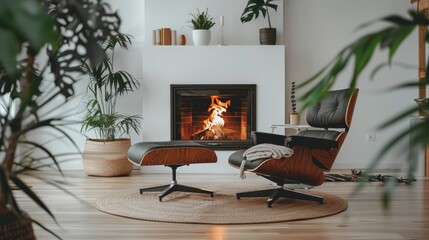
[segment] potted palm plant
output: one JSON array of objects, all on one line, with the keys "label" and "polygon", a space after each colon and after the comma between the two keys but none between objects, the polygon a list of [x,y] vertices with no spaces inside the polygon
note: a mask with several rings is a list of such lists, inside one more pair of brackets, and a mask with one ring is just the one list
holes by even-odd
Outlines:
[{"label": "potted palm plant", "polygon": [[138,89],[140,84],[134,77],[127,72],[122,70],[116,71],[114,68],[114,51],[117,46],[126,49],[131,42],[130,35],[118,34],[103,42],[104,50],[108,55],[102,63],[97,66],[93,67],[86,61],[82,61],[82,68],[89,76],[89,83],[86,90],[88,94],[85,106],[85,116],[81,128],[82,133],[90,131],[95,134],[95,138],[87,137],[83,155],[83,164],[85,172],[89,175],[96,176],[117,176],[128,175],[132,170],[133,166],[127,159],[127,152],[131,144],[129,136],[131,130],[139,133],[140,116],[117,113],[116,108],[117,98]]},{"label": "potted palm plant", "polygon": [[241,22],[243,23],[251,21],[253,18],[258,19],[260,12],[264,18],[266,17],[268,21],[268,28],[263,28],[259,30],[259,37],[261,45],[276,45],[276,28],[272,28],[271,23],[269,12],[269,7],[277,11],[277,5],[272,2],[279,0],[249,0],[242,14],[241,18]]},{"label": "potted palm plant", "polygon": [[[67,0],[61,2],[46,0],[29,0],[25,1],[2,1],[2,11],[9,14],[0,14],[0,29],[1,33],[0,44],[3,48],[0,52],[0,239],[35,239],[32,224],[38,225],[60,238],[37,220],[31,218],[31,212],[27,213],[20,206],[20,197],[16,198],[14,190],[19,190],[56,220],[48,205],[42,201],[38,194],[21,179],[22,175],[32,176],[34,170],[44,171],[46,167],[57,169],[61,173],[60,163],[64,155],[78,154],[78,147],[66,131],[72,122],[64,116],[53,110],[63,107],[74,94],[73,86],[77,81],[73,76],[80,74],[79,64],[81,59],[88,57],[91,64],[97,65],[103,58],[103,52],[98,43],[107,39],[119,30],[120,20],[117,14],[111,11],[110,6],[104,1],[81,0],[78,8],[75,1]],[[58,153],[52,144],[64,141],[72,150],[70,154]],[[61,182],[40,174],[33,177],[67,191],[64,187],[60,186]],[[33,138],[37,134],[37,141]]]},{"label": "potted palm plant", "polygon": [[214,20],[213,19],[208,13],[208,9],[206,9],[206,11],[199,12],[198,8],[196,13],[191,13],[192,18],[189,22],[191,23],[191,29],[194,29],[192,33],[194,45],[200,46],[201,45],[209,45],[211,38],[211,30],[210,30],[215,24]]}]

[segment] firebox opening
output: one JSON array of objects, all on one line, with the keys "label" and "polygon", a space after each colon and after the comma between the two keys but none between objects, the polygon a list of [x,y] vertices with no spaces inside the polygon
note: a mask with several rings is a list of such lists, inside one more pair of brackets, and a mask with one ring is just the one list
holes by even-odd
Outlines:
[{"label": "firebox opening", "polygon": [[255,129],[255,103],[256,85],[171,85],[172,103],[172,140],[188,140],[195,141],[220,149],[242,148],[250,146],[250,132]]}]

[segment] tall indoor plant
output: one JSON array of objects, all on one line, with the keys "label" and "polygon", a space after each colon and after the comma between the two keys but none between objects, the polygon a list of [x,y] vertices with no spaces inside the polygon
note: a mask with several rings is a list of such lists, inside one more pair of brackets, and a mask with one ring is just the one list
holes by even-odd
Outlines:
[{"label": "tall indoor plant", "polygon": [[[127,159],[126,153],[131,145],[131,141],[128,137],[131,131],[139,132],[139,124],[140,116],[123,114],[117,112],[116,105],[118,97],[123,96],[138,89],[140,85],[139,81],[127,72],[122,70],[116,71],[114,67],[115,51],[116,46],[125,49],[131,42],[130,35],[119,34],[110,38],[102,44],[107,55],[104,61],[100,64],[94,67],[90,66],[87,61],[82,61],[82,68],[89,77],[89,82],[87,88],[88,97],[85,106],[85,117],[82,123],[81,132],[92,131],[96,137],[87,139],[83,156],[83,163],[85,172],[89,175],[100,176],[115,176],[128,175],[132,169],[132,165]],[[122,138],[125,134],[126,138]]]},{"label": "tall indoor plant", "polygon": [[[77,80],[73,77],[81,73],[80,60],[87,57],[92,65],[98,64],[103,58],[104,54],[98,43],[107,39],[118,32],[120,20],[117,14],[111,11],[110,6],[103,1],[96,2],[88,0],[75,1],[35,0],[10,1],[0,0],[0,124],[0,237],[7,239],[35,239],[31,226],[32,222],[46,229],[42,224],[31,218],[21,209],[12,189],[17,187],[55,220],[54,216],[47,205],[39,198],[34,190],[21,180],[21,174],[31,174],[31,170],[41,170],[52,165],[60,172],[59,159],[65,154],[56,154],[50,142],[65,139],[73,150],[78,151],[77,146],[65,130],[71,122],[51,111],[69,100],[74,94],[73,86]],[[41,177],[33,176],[43,180],[47,183],[61,188],[56,181]],[[32,140],[31,135],[42,133],[46,134],[38,135],[38,140]]]},{"label": "tall indoor plant", "polygon": [[260,45],[276,45],[276,28],[272,28],[270,16],[269,11],[269,7],[277,11],[277,6],[274,2],[279,0],[249,0],[242,14],[241,18],[241,22],[244,23],[251,21],[253,18],[257,19],[261,13],[264,18],[266,17],[268,21],[268,28],[263,28],[259,30]]},{"label": "tall indoor plant", "polygon": [[209,15],[208,10],[200,12],[198,8],[196,13],[191,13],[192,18],[189,22],[191,23],[191,29],[194,29],[192,33],[194,45],[200,46],[201,45],[209,45],[211,38],[211,30],[210,30],[215,24],[215,23],[213,19],[214,18]]},{"label": "tall indoor plant", "polygon": [[[356,86],[360,76],[365,70],[378,47],[382,50],[388,50],[388,57],[386,62],[381,64],[374,69],[372,75],[385,66],[391,66],[393,58],[401,45],[419,25],[427,29],[429,25],[429,19],[424,15],[410,10],[409,17],[405,17],[397,15],[386,16],[380,21],[387,25],[380,30],[364,35],[341,50],[332,61],[311,77],[303,82],[297,87],[301,87],[311,84],[315,85],[299,99],[303,102],[303,109],[314,104],[324,97],[338,79],[338,76],[346,70],[348,65],[353,63],[352,75],[350,79],[349,87],[353,90]],[[416,147],[423,148],[429,144],[429,102],[423,99],[418,99],[417,104],[413,107],[399,113],[391,119],[387,119],[379,128],[384,129],[388,128],[402,120],[419,111],[424,112],[426,116],[418,123],[399,132],[381,149],[368,167],[368,175],[376,168],[387,152],[391,151],[396,147],[403,149],[407,149]],[[407,88],[412,88],[427,87],[429,78],[429,61],[426,61],[425,75],[423,81],[416,79],[412,81],[408,81],[390,90],[399,90]],[[417,164],[417,157],[410,153],[410,157],[406,163],[408,166],[408,178],[413,179]],[[390,181],[386,186],[383,196],[383,200],[384,206],[388,206],[391,193],[396,181]],[[363,180],[356,190],[359,190],[363,185],[366,178],[362,178]],[[427,44],[429,37],[426,33],[425,39]]]}]

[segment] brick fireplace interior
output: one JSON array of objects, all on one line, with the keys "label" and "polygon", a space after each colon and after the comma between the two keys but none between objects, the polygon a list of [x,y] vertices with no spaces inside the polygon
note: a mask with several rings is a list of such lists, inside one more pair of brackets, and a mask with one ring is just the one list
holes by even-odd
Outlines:
[{"label": "brick fireplace interior", "polygon": [[250,147],[250,132],[256,128],[256,85],[252,84],[217,85],[205,84],[191,84],[189,85],[171,85],[171,140],[189,140],[199,142],[216,149],[235,149]]}]

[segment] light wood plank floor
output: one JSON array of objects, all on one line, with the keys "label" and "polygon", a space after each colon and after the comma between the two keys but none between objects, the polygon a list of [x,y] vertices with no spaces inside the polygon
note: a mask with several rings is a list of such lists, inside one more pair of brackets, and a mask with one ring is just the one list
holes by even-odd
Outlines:
[{"label": "light wood plank floor", "polygon": [[[248,240],[265,239],[278,240],[283,239],[304,239],[319,240],[336,239],[340,240],[355,239],[384,239],[388,240],[411,239],[429,239],[429,179],[420,179],[411,186],[401,185],[396,187],[391,206],[387,212],[383,210],[380,200],[380,195],[383,190],[383,183],[370,183],[353,199],[348,198],[357,183],[348,183],[328,182],[317,188],[317,191],[324,191],[349,200],[349,208],[344,212],[336,215],[323,218],[302,221],[268,224],[228,225],[177,224],[143,221],[124,218],[110,215],[100,212],[91,205],[97,197],[106,192],[129,188],[138,188],[151,185],[164,184],[170,182],[170,174],[141,174],[137,171],[126,177],[106,178],[90,177],[79,171],[65,171],[68,185],[64,187],[77,196],[79,200],[73,198],[56,188],[36,179],[25,177],[25,181],[32,186],[33,190],[38,193],[55,214],[59,225],[55,224],[44,212],[30,201],[19,191],[14,191],[21,205],[32,217],[41,222],[65,239],[205,239],[216,240],[239,239]],[[196,182],[200,183],[241,181],[236,174],[182,174],[178,171],[178,179],[180,183],[191,185]],[[56,239],[36,226],[35,229],[38,239]],[[262,178],[248,174],[248,179],[243,181],[256,182],[268,182]],[[50,176],[51,172],[39,172],[39,176]]]}]

